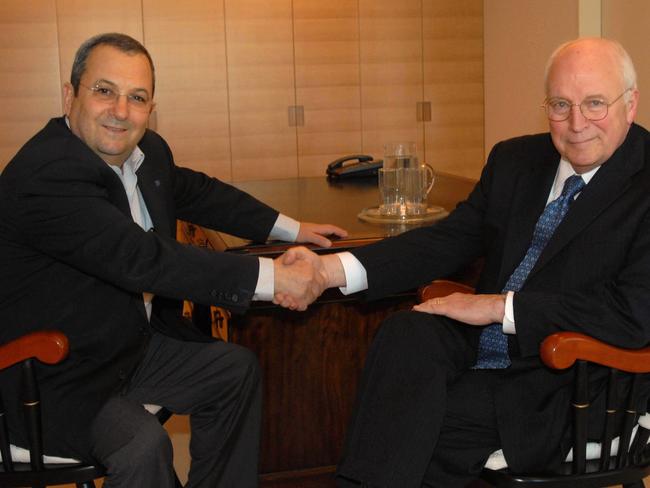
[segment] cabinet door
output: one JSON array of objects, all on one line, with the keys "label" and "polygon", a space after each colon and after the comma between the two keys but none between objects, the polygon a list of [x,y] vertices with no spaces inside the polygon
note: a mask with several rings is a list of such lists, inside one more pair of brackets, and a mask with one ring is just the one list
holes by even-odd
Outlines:
[{"label": "cabinet door", "polygon": [[0,120],[0,173],[23,144],[45,125],[48,119],[61,114],[61,87],[59,77],[56,13],[54,3],[35,0],[4,0],[0,5],[0,86],[2,86]]},{"label": "cabinet door", "polygon": [[156,65],[156,107],[151,124],[169,143],[178,164],[227,180],[231,180],[230,143],[223,0],[184,2],[173,0],[143,0],[145,44],[150,52]]},{"label": "cabinet door", "polygon": [[424,76],[424,100],[430,103],[430,121],[424,122],[426,144],[424,155],[426,162],[433,166],[434,170],[473,178],[477,178],[484,163],[483,82],[483,0],[423,0]]},{"label": "cabinet door", "polygon": [[416,106],[423,98],[422,41],[422,23],[421,0],[359,0],[360,32],[361,94],[363,134],[363,152],[379,157],[383,156],[383,145],[388,142],[403,141],[414,141],[417,145],[418,151],[422,156],[423,142],[423,124],[416,119]]},{"label": "cabinet door", "polygon": [[268,179],[294,177],[298,175],[296,138],[296,127],[289,125],[288,111],[295,103],[292,9],[291,0],[225,0],[226,35],[233,180]]},{"label": "cabinet door", "polygon": [[302,124],[298,124],[298,146],[299,176],[323,176],[328,162],[344,155],[361,152],[361,118],[359,60],[359,36],[357,0],[293,0],[295,60],[296,103],[303,111]]}]

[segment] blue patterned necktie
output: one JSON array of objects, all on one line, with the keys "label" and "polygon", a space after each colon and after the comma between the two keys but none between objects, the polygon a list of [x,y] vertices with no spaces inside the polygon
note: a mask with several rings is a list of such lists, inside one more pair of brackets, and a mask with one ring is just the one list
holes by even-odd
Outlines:
[{"label": "blue patterned necktie", "polygon": [[[536,224],[531,244],[525,256],[510,277],[502,291],[504,293],[508,291],[519,291],[557,227],[564,217],[575,196],[585,185],[584,180],[578,175],[574,175],[566,179],[561,195],[546,206]],[[506,368],[510,365],[507,336],[502,332],[502,324],[496,323],[485,327],[480,335],[477,362],[473,369],[501,369]]]}]

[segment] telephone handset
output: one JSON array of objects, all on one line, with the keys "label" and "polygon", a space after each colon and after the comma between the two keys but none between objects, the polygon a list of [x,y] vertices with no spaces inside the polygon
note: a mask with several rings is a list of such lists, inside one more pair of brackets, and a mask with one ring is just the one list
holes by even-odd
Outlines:
[{"label": "telephone handset", "polygon": [[383,166],[383,160],[373,160],[373,156],[357,154],[345,156],[329,163],[326,172],[328,178],[335,179],[368,176],[376,176],[379,168]]}]

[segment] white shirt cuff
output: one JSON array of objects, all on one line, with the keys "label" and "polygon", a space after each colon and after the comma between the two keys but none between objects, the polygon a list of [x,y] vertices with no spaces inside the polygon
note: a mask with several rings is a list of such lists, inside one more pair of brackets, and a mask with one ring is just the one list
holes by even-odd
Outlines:
[{"label": "white shirt cuff", "polygon": [[272,301],[274,294],[274,267],[273,260],[270,258],[259,257],[259,273],[254,295],[253,296],[253,300],[266,301]]},{"label": "white shirt cuff", "polygon": [[506,296],[505,311],[502,324],[503,332],[506,334],[516,334],[516,331],[514,317],[514,307],[513,303],[514,291],[508,291]]},{"label": "white shirt cuff", "polygon": [[347,295],[368,289],[367,277],[367,273],[365,269],[358,259],[354,255],[349,252],[336,253],[336,255],[340,260],[343,267],[346,280],[346,287],[339,287],[339,290],[345,295]]},{"label": "white shirt cuff", "polygon": [[279,240],[289,242],[295,242],[297,238],[300,227],[300,222],[282,214],[279,214],[274,225],[269,234],[269,240]]}]

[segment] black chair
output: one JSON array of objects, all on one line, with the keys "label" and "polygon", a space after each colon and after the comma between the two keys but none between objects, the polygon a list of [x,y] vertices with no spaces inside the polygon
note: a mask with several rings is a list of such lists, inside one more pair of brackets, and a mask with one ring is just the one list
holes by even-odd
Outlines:
[{"label": "black chair", "polygon": [[[68,338],[62,333],[57,331],[41,331],[26,335],[0,346],[0,371],[20,363],[22,370],[22,385],[15,391],[19,391],[24,409],[26,428],[29,438],[29,461],[17,461],[12,458],[11,445],[8,433],[4,404],[0,395],[0,453],[2,460],[0,467],[0,487],[23,487],[28,486],[38,488],[54,485],[73,483],[79,488],[95,488],[94,480],[105,476],[105,470],[102,466],[75,462],[63,462],[59,459],[53,460],[43,455],[40,404],[40,396],[33,364],[34,358],[46,364],[57,364],[67,357],[69,350]],[[161,424],[170,418],[172,413],[163,408],[157,411],[156,415]],[[176,488],[183,487],[176,476]]]},{"label": "black chair", "polygon": [[[547,366],[554,369],[574,368],[575,372],[573,407],[573,461],[563,463],[557,472],[528,474],[512,473],[507,467],[500,469],[484,469],[481,475],[482,481],[498,488],[514,487],[575,488],[601,488],[614,485],[621,485],[625,488],[644,488],[643,478],[650,475],[650,448],[648,444],[650,430],[638,424],[639,416],[649,413],[635,411],[637,389],[642,375],[650,374],[650,347],[636,350],[627,350],[611,346],[586,335],[569,332],[560,332],[547,337],[541,345],[540,356]],[[610,368],[608,390],[606,421],[600,441],[602,456],[597,459],[587,459],[587,421],[589,393],[587,387],[588,363],[596,364]],[[445,296],[454,292],[473,293],[473,288],[458,283],[445,280],[437,280],[420,290],[420,301]],[[619,371],[633,374],[629,397],[619,402],[615,395]],[[621,408],[620,404],[624,405],[624,419],[622,431],[615,432],[614,419]],[[610,448],[614,437],[619,437],[618,450],[615,455],[610,455]]]},{"label": "black chair", "polygon": [[22,370],[22,383],[18,389],[24,409],[26,427],[29,437],[29,462],[14,462],[11,453],[4,405],[0,396],[0,452],[2,456],[2,466],[0,470],[0,487],[22,487],[27,486],[39,488],[58,484],[75,483],[78,488],[94,488],[94,480],[103,476],[105,472],[102,466],[75,462],[69,463],[52,463],[44,462],[41,425],[40,397],[33,364],[34,358],[46,364],[57,364],[67,357],[69,349],[68,338],[59,331],[42,331],[26,335],[0,346],[0,371],[20,363]]}]

